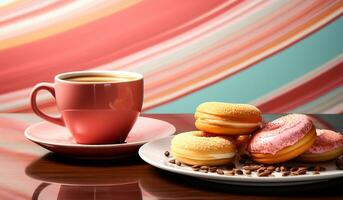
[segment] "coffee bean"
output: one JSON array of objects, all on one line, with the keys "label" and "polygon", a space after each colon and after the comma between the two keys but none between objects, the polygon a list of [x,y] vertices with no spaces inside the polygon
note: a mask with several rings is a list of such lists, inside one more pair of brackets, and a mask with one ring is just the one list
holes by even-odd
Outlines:
[{"label": "coffee bean", "polygon": [[326,168],[318,165],[315,166],[311,169],[314,171],[326,171]]},{"label": "coffee bean", "polygon": [[239,169],[235,169],[235,174],[242,175],[243,175],[243,171]]},{"label": "coffee bean", "polygon": [[309,167],[307,166],[301,166],[297,167],[300,169],[304,169],[308,170]]},{"label": "coffee bean", "polygon": [[289,170],[292,172],[294,172],[298,170],[298,167],[293,167]]},{"label": "coffee bean", "polygon": [[275,170],[276,172],[280,172],[280,170],[281,172],[280,167],[276,167]]},{"label": "coffee bean", "polygon": [[224,171],[222,169],[218,169],[216,170],[217,174],[222,175],[224,175]]},{"label": "coffee bean", "polygon": [[271,174],[270,171],[266,170],[262,172],[257,174],[259,177],[265,177],[270,175]]},{"label": "coffee bean", "polygon": [[246,166],[241,167],[245,170],[253,170],[252,166],[246,165],[248,166]]},{"label": "coffee bean", "polygon": [[181,166],[181,162],[177,160],[175,160],[175,164],[178,166]]},{"label": "coffee bean", "polygon": [[170,154],[169,151],[165,151],[164,154],[166,157],[169,157]]},{"label": "coffee bean", "polygon": [[258,169],[257,172],[258,173],[262,173],[267,169],[264,167],[262,167]]},{"label": "coffee bean", "polygon": [[275,169],[275,167],[273,166],[268,166],[267,169],[268,170],[273,172]]},{"label": "coffee bean", "polygon": [[201,166],[200,169],[203,170],[209,170],[209,166]]},{"label": "coffee bean", "polygon": [[249,166],[244,166],[243,169],[245,170],[249,170],[254,171],[260,168],[260,166],[256,165],[251,165]]},{"label": "coffee bean", "polygon": [[216,172],[217,168],[218,167],[209,167],[209,171],[212,172]]},{"label": "coffee bean", "polygon": [[297,172],[291,172],[291,176],[298,176],[300,174]]},{"label": "coffee bean", "polygon": [[192,168],[200,168],[202,166],[198,165],[193,165]]},{"label": "coffee bean", "polygon": [[289,176],[290,175],[290,171],[284,171],[282,174],[282,176]]},{"label": "coffee bean", "polygon": [[195,171],[199,171],[200,169],[201,168],[196,168],[192,167],[192,170]]},{"label": "coffee bean", "polygon": [[204,173],[208,173],[208,170],[199,170]]},{"label": "coffee bean", "polygon": [[289,171],[287,169],[287,167],[283,166],[282,166],[280,168],[281,172]]},{"label": "coffee bean", "polygon": [[313,175],[319,175],[321,173],[318,171],[313,171]]},{"label": "coffee bean", "polygon": [[174,164],[175,164],[175,159],[173,159],[169,161],[169,163]]},{"label": "coffee bean", "polygon": [[303,175],[307,173],[307,169],[305,168],[299,168],[297,172],[299,175]]},{"label": "coffee bean", "polygon": [[230,170],[225,174],[229,176],[234,176],[235,174],[234,170]]},{"label": "coffee bean", "polygon": [[253,173],[249,170],[245,170],[245,174],[247,175],[251,175]]}]

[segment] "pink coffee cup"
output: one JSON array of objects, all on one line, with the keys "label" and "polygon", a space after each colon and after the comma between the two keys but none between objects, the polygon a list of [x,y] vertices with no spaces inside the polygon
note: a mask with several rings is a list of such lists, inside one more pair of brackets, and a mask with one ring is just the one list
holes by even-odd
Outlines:
[{"label": "pink coffee cup", "polygon": [[[124,142],[141,111],[143,100],[143,76],[137,73],[124,71],[78,71],[74,72],[63,73],[55,76],[54,83],[39,83],[33,89],[30,96],[32,109],[38,116],[48,121],[68,128],[76,142],[82,144],[101,144],[120,143]],[[42,112],[37,105],[37,93],[42,90],[46,90],[55,97],[60,116],[50,116]]]}]

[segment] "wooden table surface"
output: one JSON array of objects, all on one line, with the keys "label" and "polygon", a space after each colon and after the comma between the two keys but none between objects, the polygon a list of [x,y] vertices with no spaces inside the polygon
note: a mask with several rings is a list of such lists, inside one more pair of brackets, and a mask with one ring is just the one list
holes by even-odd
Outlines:
[{"label": "wooden table surface", "polygon": [[[0,114],[0,200],[11,199],[45,199],[49,200],[58,199],[144,199],[148,200],[165,199],[247,199],[322,199],[343,199],[343,179],[339,179],[308,185],[280,187],[257,187],[239,186],[211,183],[194,178],[171,173],[160,170],[147,164],[137,156],[118,160],[79,160],[56,155],[25,139],[23,133],[26,127],[42,120],[31,114]],[[151,114],[146,116],[167,121],[175,125],[178,133],[183,131],[194,130],[193,116],[189,114]],[[330,128],[343,132],[343,115],[313,115],[317,126]],[[267,121],[275,118],[279,115],[265,115],[264,117]]]}]

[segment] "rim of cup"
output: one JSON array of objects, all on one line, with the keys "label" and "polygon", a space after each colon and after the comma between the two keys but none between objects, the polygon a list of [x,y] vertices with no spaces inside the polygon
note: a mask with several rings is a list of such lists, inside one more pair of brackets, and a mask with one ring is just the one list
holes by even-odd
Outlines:
[{"label": "rim of cup", "polygon": [[[86,71],[76,71],[61,73],[55,76],[54,79],[56,81],[73,84],[90,84],[89,82],[77,82],[65,80],[67,78],[73,77],[76,76],[81,76],[100,75],[107,75],[105,76],[111,75],[116,76],[120,76],[135,77],[131,80],[119,81],[115,81],[111,82],[111,81],[105,83],[111,83],[130,82],[137,81],[143,79],[143,75],[139,73],[135,72],[126,71],[116,70],[88,70],[90,71],[84,70]],[[104,82],[92,82],[91,84],[104,84]]]}]

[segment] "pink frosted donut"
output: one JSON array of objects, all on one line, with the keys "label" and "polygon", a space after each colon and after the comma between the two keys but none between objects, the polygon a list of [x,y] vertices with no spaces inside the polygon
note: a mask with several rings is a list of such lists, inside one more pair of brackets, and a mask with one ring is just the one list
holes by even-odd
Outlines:
[{"label": "pink frosted donut", "polygon": [[330,130],[322,129],[316,129],[317,135],[318,136],[315,141],[315,142],[306,153],[324,153],[338,148],[343,147],[343,134]]},{"label": "pink frosted donut", "polygon": [[313,145],[304,153],[298,157],[298,160],[307,161],[311,162],[326,161],[334,159],[341,155],[343,152],[343,134],[330,130],[322,129],[318,129],[316,130],[317,134],[317,137]]},{"label": "pink frosted donut", "polygon": [[248,146],[248,150],[254,160],[258,162],[269,164],[283,162],[289,160],[298,156],[304,152],[308,150],[313,143],[316,137],[315,129],[312,122],[308,116],[301,114],[289,114],[291,115],[284,116],[273,121],[265,124],[265,126],[254,134]]}]

